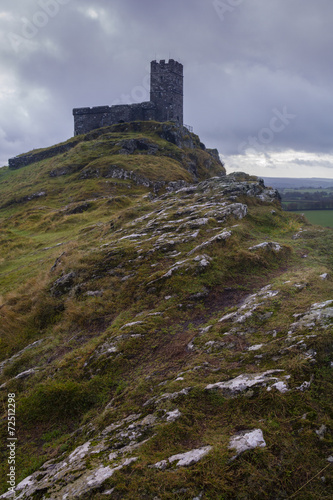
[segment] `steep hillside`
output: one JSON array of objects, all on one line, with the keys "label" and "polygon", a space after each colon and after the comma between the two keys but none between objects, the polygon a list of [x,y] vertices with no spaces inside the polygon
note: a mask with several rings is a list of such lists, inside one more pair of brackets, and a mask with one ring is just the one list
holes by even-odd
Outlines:
[{"label": "steep hillside", "polygon": [[[29,499],[239,499],[332,499],[333,344],[332,230],[312,226],[302,217],[281,211],[278,193],[256,178],[241,174],[227,175],[215,151],[207,151],[198,138],[169,124],[134,123],[105,128],[71,140],[76,142],[67,151],[43,150],[43,158],[19,169],[0,169],[0,236],[1,393],[3,400],[1,442],[8,443],[8,395],[15,400],[15,468],[16,498]],[[8,498],[9,448],[2,448],[2,498]]]},{"label": "steep hillside", "polygon": [[[217,175],[224,175],[225,171],[216,151],[207,150],[197,136],[170,124],[163,124],[155,122],[136,122],[129,124],[122,124],[97,130],[85,135],[75,137],[63,144],[43,150],[35,150],[14,160],[31,163],[18,169],[0,168],[0,202],[1,232],[0,261],[3,265],[1,273],[6,282],[6,291],[22,282],[22,273],[34,276],[41,260],[50,262],[57,253],[48,247],[75,241],[81,231],[88,232],[87,224],[104,223],[121,225],[123,216],[130,211],[130,206],[135,205],[134,211],[143,210],[150,201],[143,196],[151,192],[153,196]],[[43,246],[48,248],[43,254]]]}]

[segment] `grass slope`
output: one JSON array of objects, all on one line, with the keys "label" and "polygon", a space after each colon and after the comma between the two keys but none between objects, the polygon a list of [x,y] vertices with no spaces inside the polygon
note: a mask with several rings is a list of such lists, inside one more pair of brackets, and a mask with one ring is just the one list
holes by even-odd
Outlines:
[{"label": "grass slope", "polygon": [[[19,442],[17,452],[17,480],[22,480],[51,459],[58,463],[85,442],[101,447],[83,463],[86,470],[111,464],[110,452],[132,444],[128,436],[109,444],[104,452],[99,434],[111,425],[138,414],[158,423],[144,428],[135,452],[136,463],[119,470],[102,484],[74,498],[159,499],[192,499],[202,494],[202,499],[332,499],[332,469],[327,459],[332,453],[333,386],[332,377],[332,325],[329,313],[326,320],[292,326],[315,304],[333,299],[332,280],[319,277],[325,273],[333,275],[333,231],[311,225],[299,215],[282,212],[277,202],[262,201],[250,191],[258,182],[249,176],[203,180],[224,170],[202,147],[194,136],[192,148],[178,146],[160,137],[161,130],[124,124],[118,128],[88,135],[70,152],[14,171],[0,170],[1,207],[0,212],[1,341],[0,346],[3,407],[1,434],[3,444],[7,440],[6,405],[7,393],[16,393]],[[288,392],[257,386],[233,396],[223,390],[208,391],[206,386],[247,374],[253,375],[277,369],[288,386]],[[248,450],[232,461],[233,451],[228,448],[230,438],[239,431],[261,428],[267,447]],[[210,454],[193,466],[157,470],[149,466],[173,455],[211,445]],[[55,480],[26,498],[63,498],[63,486],[79,479],[82,469],[58,485]],[[175,192],[154,191],[153,182],[193,181],[193,161],[196,165],[197,186]],[[137,173],[152,183],[147,187],[136,180],[103,176],[111,164]],[[139,151],[120,155],[121,142],[134,139],[155,144],[155,154]],[[2,450],[2,491],[6,491],[7,449]],[[249,248],[266,241],[278,242],[281,248]],[[248,298],[268,285],[275,293]],[[164,416],[177,411],[178,419],[166,421]],[[246,204],[248,212],[240,216],[239,209]],[[239,321],[242,304],[247,315]],[[307,381],[306,389],[298,389]]]}]

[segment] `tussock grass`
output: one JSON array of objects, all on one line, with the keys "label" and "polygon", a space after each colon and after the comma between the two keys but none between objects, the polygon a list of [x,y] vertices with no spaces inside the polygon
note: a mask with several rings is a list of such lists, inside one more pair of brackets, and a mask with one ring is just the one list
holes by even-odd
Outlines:
[{"label": "tussock grass", "polygon": [[[16,171],[0,169],[0,296],[0,356],[5,363],[0,375],[5,405],[6,391],[17,393],[21,480],[47,460],[73,450],[107,426],[134,413],[162,415],[177,408],[182,414],[176,422],[157,425],[152,438],[136,451],[140,459],[128,470],[118,471],[104,486],[115,487],[114,499],[138,498],[193,499],[203,491],[206,499],[330,498],[333,478],[331,468],[324,470],[325,482],[316,476],[326,465],[332,446],[332,326],[309,328],[294,335],[317,335],[306,339],[306,349],[316,351],[316,362],[311,364],[297,347],[286,350],[288,333],[296,315],[306,312],[313,303],[333,299],[332,278],[321,280],[321,273],[333,274],[332,231],[312,227],[300,216],[282,212],[277,206],[246,197],[238,199],[249,206],[248,216],[241,220],[229,219],[219,223],[213,216],[193,240],[177,241],[153,251],[157,237],[146,224],[166,210],[166,218],[157,221],[159,226],[193,214],[193,194],[158,194],[131,181],[102,177],[111,163],[148,178],[152,181],[192,180],[186,166],[195,152],[200,179],[216,173],[217,165],[207,168],[207,154],[194,136],[195,150],[181,149],[161,138],[157,123],[122,125],[90,133],[70,152]],[[257,387],[233,398],[221,392],[204,390],[208,384],[271,369],[283,370],[291,390],[285,394]],[[245,298],[269,284],[280,293],[259,305],[245,323],[219,322],[220,317],[238,310]],[[158,471],[147,467],[174,454],[208,445],[214,450],[194,467]],[[268,446],[247,452],[230,462],[233,453],[228,447],[230,437],[240,430],[261,428]],[[179,261],[196,257],[187,253],[225,228],[231,228],[232,236],[226,241],[216,241],[198,252],[212,259],[207,267],[197,268],[193,260],[167,278],[159,279]],[[132,138],[145,138],[159,147],[156,155],[119,155],[119,142]],[[193,387],[188,396],[143,406],[152,397],[179,391],[185,387]],[[73,272],[72,286],[57,297],[49,293],[55,282]],[[248,248],[264,241],[278,241],[283,249],[279,252],[263,250],[252,251]],[[84,179],[79,177],[91,168],[100,170],[101,176]],[[69,169],[65,176],[51,177],[49,173],[61,168]],[[90,204],[82,213],[68,213],[83,202]],[[19,379],[13,378],[28,369],[37,369],[30,377]],[[22,198],[44,190],[47,195],[27,201]],[[302,392],[295,389],[306,381],[312,381],[309,390]],[[315,432],[324,424],[328,429],[321,441]],[[208,352],[207,342],[223,343]],[[258,351],[248,351],[249,346],[264,344]],[[104,345],[116,345],[114,352],[108,353]],[[90,498],[103,498],[101,492],[94,491]],[[173,239],[180,234],[174,221]],[[87,436],[91,423],[97,430]],[[6,429],[1,426],[1,436],[5,441]],[[6,465],[4,456],[2,471],[5,480]],[[82,427],[80,440],[75,432]],[[126,238],[138,232],[140,237]]]}]

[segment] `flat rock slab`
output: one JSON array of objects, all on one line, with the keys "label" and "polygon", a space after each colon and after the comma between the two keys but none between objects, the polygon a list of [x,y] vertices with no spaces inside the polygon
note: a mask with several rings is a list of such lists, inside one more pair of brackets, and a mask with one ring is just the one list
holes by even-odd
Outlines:
[{"label": "flat rock slab", "polygon": [[249,248],[250,251],[258,250],[261,249],[272,250],[276,252],[280,252],[278,251],[282,250],[282,246],[279,243],[275,242],[264,242],[262,243],[257,245]]},{"label": "flat rock slab", "polygon": [[181,454],[177,454],[172,456],[165,460],[160,461],[153,465],[151,467],[163,470],[170,466],[173,462],[177,462],[176,465],[178,467],[190,466],[195,464],[203,458],[212,450],[212,446],[208,446],[201,448],[192,450]]},{"label": "flat rock slab", "polygon": [[242,392],[250,388],[258,385],[261,386],[265,386],[274,384],[274,386],[280,391],[280,387],[277,383],[281,381],[278,378],[271,375],[275,374],[280,372],[284,370],[269,370],[263,373],[251,374],[243,374],[233,379],[223,382],[219,382],[206,386],[205,390],[212,390],[219,389],[228,392],[232,395]]},{"label": "flat rock slab", "polygon": [[257,448],[258,447],[266,447],[266,443],[264,439],[263,434],[261,429],[257,429],[251,430],[242,431],[234,435],[230,440],[229,445],[229,449],[235,449],[237,453],[233,458],[235,458],[239,455],[245,451]]}]

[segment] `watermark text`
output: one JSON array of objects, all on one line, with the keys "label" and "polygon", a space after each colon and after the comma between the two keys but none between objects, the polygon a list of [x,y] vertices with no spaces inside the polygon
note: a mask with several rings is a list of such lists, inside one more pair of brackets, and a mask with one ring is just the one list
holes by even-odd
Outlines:
[{"label": "watermark text", "polygon": [[12,498],[15,498],[16,476],[16,448],[17,444],[16,429],[16,398],[14,393],[8,393],[8,401],[7,418],[8,434],[7,443],[8,457],[7,462],[9,467],[7,477],[8,491],[12,494]]},{"label": "watermark text", "polygon": [[21,16],[21,26],[20,33],[10,32],[6,35],[14,51],[18,52],[22,45],[36,37],[36,36],[49,22],[51,18],[55,18],[63,5],[67,5],[71,0],[38,0],[38,4],[40,9],[35,12],[30,19]]},{"label": "watermark text", "polygon": [[264,127],[258,132],[257,136],[249,136],[247,140],[239,144],[238,148],[238,152],[242,154],[248,149],[253,149],[258,152],[262,151],[264,147],[270,144],[274,141],[275,136],[285,130],[292,120],[296,119],[296,115],[289,113],[285,105],[281,111],[276,108],[273,109],[273,116],[269,122],[268,127]]},{"label": "watermark text", "polygon": [[224,21],[227,15],[235,11],[237,7],[241,5],[245,0],[213,0],[213,5],[216,12],[221,21]]},{"label": "watermark text", "polygon": [[119,99],[114,100],[110,105],[115,105],[128,104],[139,103],[149,101],[150,81],[150,72],[149,68],[146,76],[143,78],[141,86],[136,86],[132,89],[130,94],[122,94]]}]

